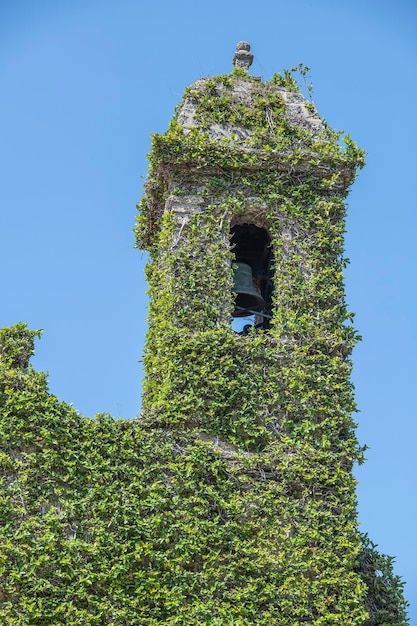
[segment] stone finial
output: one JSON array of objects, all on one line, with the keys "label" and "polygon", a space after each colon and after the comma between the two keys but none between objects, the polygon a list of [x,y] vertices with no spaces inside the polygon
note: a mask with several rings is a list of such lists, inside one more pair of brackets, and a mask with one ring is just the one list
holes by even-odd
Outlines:
[{"label": "stone finial", "polygon": [[242,42],[237,43],[236,50],[232,62],[235,67],[248,71],[249,68],[253,61],[253,55],[250,51],[250,44],[244,41],[240,41]]}]

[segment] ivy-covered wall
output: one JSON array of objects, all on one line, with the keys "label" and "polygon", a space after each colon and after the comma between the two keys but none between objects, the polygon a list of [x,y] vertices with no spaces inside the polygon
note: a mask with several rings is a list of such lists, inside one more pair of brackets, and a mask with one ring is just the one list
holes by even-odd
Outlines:
[{"label": "ivy-covered wall", "polygon": [[[331,625],[402,626],[407,624],[401,582],[392,572],[392,561],[378,554],[371,542],[358,534],[352,465],[364,458],[354,433],[350,354],[357,337],[343,295],[344,196],[363,155],[351,140],[327,128],[298,92],[292,74],[276,75],[270,83],[260,82],[238,69],[231,75],[199,81],[189,89],[167,133],[154,138],[149,176],[136,230],[139,244],[151,250],[148,272],[150,291],[149,330],[145,358],[146,376],[142,419],[127,423],[104,415],[88,420],[49,394],[45,377],[27,365],[37,333],[22,324],[0,331],[0,454],[2,474],[0,541],[0,621],[6,625],[150,625]],[[251,222],[268,230],[274,250],[274,310],[270,329],[241,336],[231,329],[233,264],[230,225]]]},{"label": "ivy-covered wall", "polygon": [[244,452],[234,446],[188,430],[146,425],[139,421],[114,420],[106,414],[89,420],[49,393],[45,376],[27,365],[37,333],[20,324],[0,331],[0,623],[9,626],[88,626],[92,625],[141,626],[210,624],[214,625],[327,624],[406,625],[400,579],[392,573],[392,560],[380,555],[365,536],[360,545],[355,526],[354,501],[349,473],[338,466],[337,455],[288,435],[264,453]]}]

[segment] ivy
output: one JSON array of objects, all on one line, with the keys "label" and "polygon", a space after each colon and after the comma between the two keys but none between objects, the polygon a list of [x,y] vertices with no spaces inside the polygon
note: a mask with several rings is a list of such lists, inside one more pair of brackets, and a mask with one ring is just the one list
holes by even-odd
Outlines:
[{"label": "ivy", "polygon": [[[86,419],[50,393],[45,375],[29,367],[35,338],[41,334],[21,324],[0,331],[0,462],[1,466],[0,551],[0,622],[6,625],[83,625],[152,626],[180,624],[294,626],[303,625],[406,626],[402,583],[392,572],[392,563],[358,532],[353,464],[363,461],[363,450],[356,440],[350,354],[358,338],[343,294],[345,194],[364,155],[349,138],[316,123],[316,131],[290,121],[288,97],[305,106],[289,72],[265,84],[236,69],[231,75],[200,80],[188,90],[166,134],[153,137],[149,174],[136,228],[138,244],[150,250],[147,272],[150,299],[142,418],[132,421],[114,420],[109,414]],[[274,252],[274,309],[271,329],[240,336],[231,330],[233,266],[230,226],[248,221],[268,229]],[[194,125],[183,129],[182,106],[194,106]],[[215,135],[219,127],[225,131],[223,138]]]},{"label": "ivy", "polygon": [[[353,481],[350,470],[354,455],[336,447],[327,438],[333,429],[301,435],[290,429],[263,445],[248,443],[251,453],[209,435],[203,419],[197,425],[165,428],[150,420],[121,421],[104,414],[88,420],[49,393],[45,377],[22,361],[19,369],[10,367],[25,346],[32,346],[34,333],[21,324],[1,331],[7,357],[13,357],[7,366],[2,352],[0,375],[1,402],[0,407],[1,518],[0,531],[0,616],[2,625],[114,624],[121,625],[194,624],[346,624],[347,615],[351,624],[406,624],[401,599],[401,582],[392,573],[392,562],[379,555],[366,537],[362,545],[356,529]],[[206,346],[206,359],[212,349],[233,377],[237,372],[230,342],[222,349],[220,333],[216,340],[207,332],[200,344],[196,335],[188,351]],[[263,340],[255,335],[248,344],[248,357],[259,360]],[[360,604],[364,589],[362,579],[369,587],[365,608]],[[269,394],[277,393],[275,385],[269,385]]]},{"label": "ivy", "polygon": [[[251,568],[262,569],[262,589],[252,585],[252,569],[242,578],[228,563],[228,576],[239,589],[238,601],[245,619],[279,623],[346,624],[347,614],[352,624],[378,624],[377,614],[369,610],[368,579],[362,568],[361,538],[357,530],[355,488],[352,466],[363,461],[363,449],[358,445],[352,416],[356,410],[352,387],[350,354],[358,338],[344,295],[344,271],[345,194],[365,156],[349,137],[316,122],[313,128],[292,122],[289,105],[305,106],[293,74],[296,69],[305,81],[308,69],[300,66],[265,83],[240,73],[197,81],[186,93],[166,134],[154,136],[150,162],[150,176],[164,181],[166,194],[158,200],[147,185],[140,215],[151,215],[152,234],[140,225],[137,229],[138,242],[151,250],[149,270],[150,293],[149,330],[145,355],[144,417],[146,425],[201,438],[219,449],[226,474],[247,483],[247,503],[262,559],[251,555]],[[228,241],[230,224],[248,221],[267,228],[274,250],[274,313],[270,330],[242,337],[231,331],[233,252]],[[397,600],[396,624],[406,624],[400,586],[390,578],[389,591]],[[238,568],[247,567],[246,551],[252,543],[248,534],[236,553]],[[183,110],[192,111],[192,123],[184,128]],[[274,579],[268,577],[268,561],[275,560]],[[263,530],[255,521],[257,515],[267,523]],[[306,114],[318,116],[310,101]],[[235,598],[230,588],[227,597]]]}]

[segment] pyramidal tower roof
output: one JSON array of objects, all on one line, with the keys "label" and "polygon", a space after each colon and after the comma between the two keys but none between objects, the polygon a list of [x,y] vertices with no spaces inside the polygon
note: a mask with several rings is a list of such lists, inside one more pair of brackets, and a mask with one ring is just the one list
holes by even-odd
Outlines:
[{"label": "pyramidal tower roof", "polygon": [[[314,136],[323,133],[325,127],[314,105],[305,99],[299,91],[295,80],[287,73],[286,77],[276,74],[271,82],[263,82],[260,77],[248,75],[253,59],[249,43],[242,41],[237,44],[232,62],[234,67],[232,74],[220,77],[204,78],[197,81],[187,90],[185,98],[180,108],[177,121],[186,134],[194,127],[207,132],[209,139],[230,142],[244,149],[262,149],[262,145],[269,146],[270,140],[276,137],[279,125],[285,125],[287,132],[291,126]],[[213,101],[217,99],[217,108]],[[305,140],[309,138],[306,133]]]}]

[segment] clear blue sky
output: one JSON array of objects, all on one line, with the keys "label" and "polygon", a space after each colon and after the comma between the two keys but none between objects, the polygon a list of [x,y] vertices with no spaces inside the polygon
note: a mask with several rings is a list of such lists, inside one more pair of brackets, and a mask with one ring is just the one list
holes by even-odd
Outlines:
[{"label": "clear blue sky", "polygon": [[203,76],[230,72],[236,41],[248,40],[256,57],[250,72],[269,80],[273,73],[303,63],[311,67],[315,104],[332,127],[346,130],[367,153],[367,166],[360,174],[350,194],[346,246],[351,263],[346,274],[348,300],[364,340],[354,351],[354,380],[358,405],[359,439],[370,446],[367,463],[357,470],[360,526],[384,552],[396,556],[396,570],[406,581],[413,625],[417,625],[416,460],[417,427],[415,401],[417,365],[416,300],[416,219],[417,5],[414,0],[265,0],[160,1],[117,0],[3,0],[0,7],[0,165],[1,169],[0,254],[0,327],[23,321],[45,331],[32,364],[38,369],[48,371],[51,391],[87,416],[106,411],[117,417],[133,418],[140,409],[141,358],[146,330],[145,256],[133,249],[132,227],[146,172],[151,132],[164,132],[186,86]]}]

